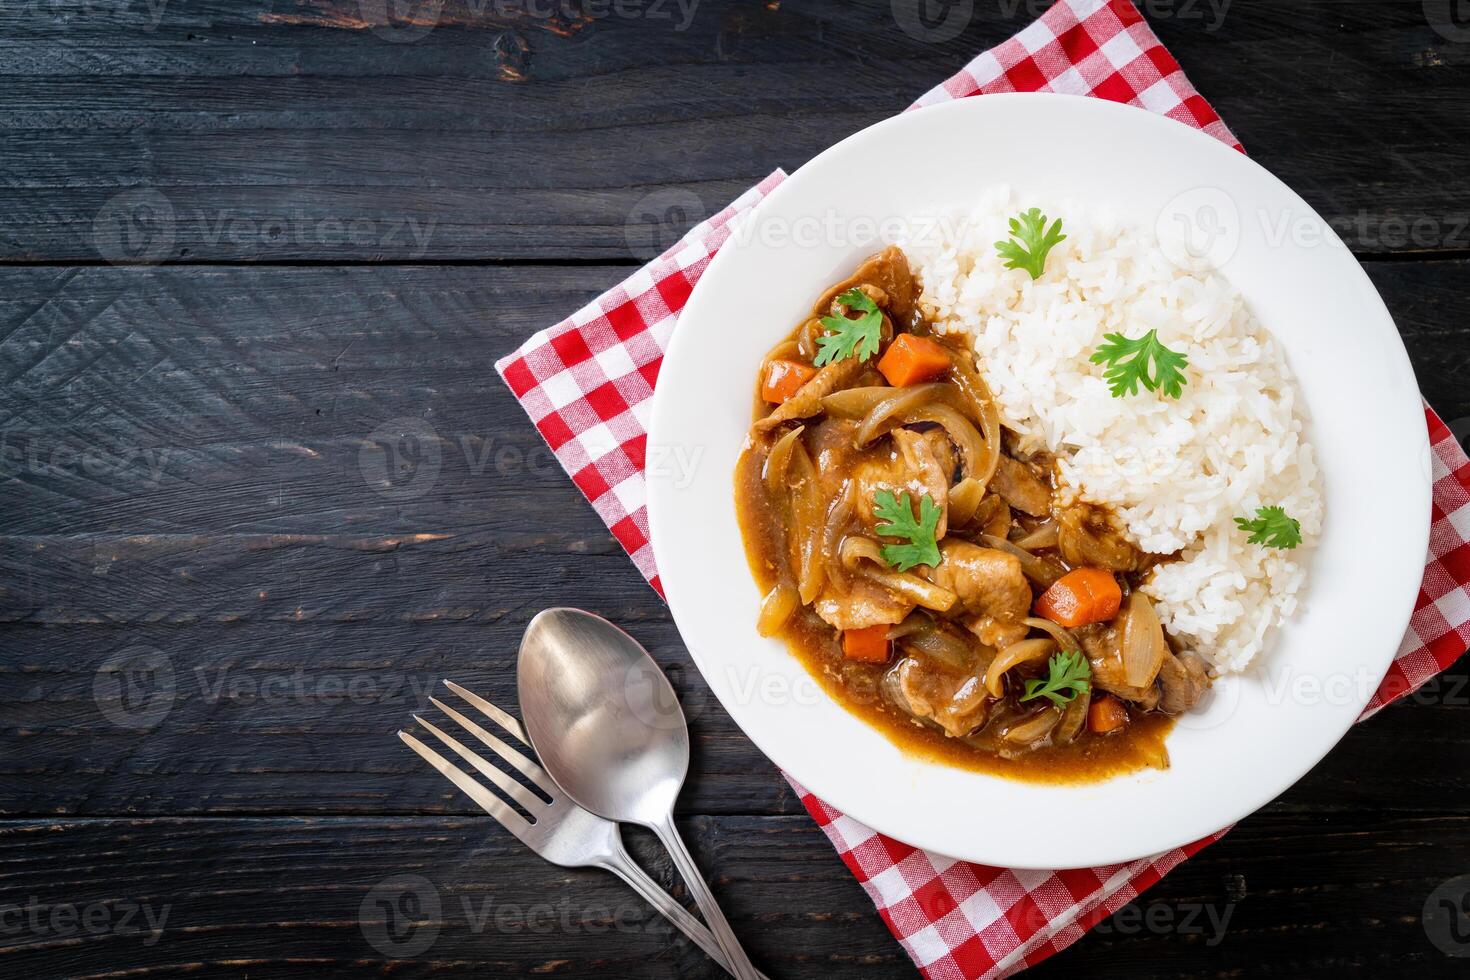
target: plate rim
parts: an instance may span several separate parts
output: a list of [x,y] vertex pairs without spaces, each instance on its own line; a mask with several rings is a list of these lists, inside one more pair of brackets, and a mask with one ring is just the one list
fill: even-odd
[[[1406,346],[1391,314],[1362,265],[1315,209],[1260,163],[1202,131],[1143,108],[1088,97],[1050,93],[999,93],[978,98],[956,100],[890,117],[845,137],[794,172],[741,220],[751,220],[763,210],[772,212],[803,189],[802,174],[812,175],[815,165],[836,155],[854,143],[875,138],[915,117],[933,118],[989,111],[988,106],[1017,101],[1063,101],[1084,106],[1083,112],[1114,113],[1171,135],[1167,138],[1193,140],[1235,167],[1243,164],[1287,195],[1294,205],[1319,222],[1332,242],[1341,245],[1361,286],[1369,290],[1376,304],[1364,317],[1376,320],[1392,334],[1393,348],[1409,380],[1414,377]],[[698,670],[733,721],[761,752],[780,768],[777,754],[760,734],[751,731],[728,702],[711,668],[689,640],[681,616],[681,585],[670,580],[664,570],[675,564],[666,560],[674,535],[659,532],[668,509],[663,503],[672,487],[668,474],[649,472],[647,501],[650,543],[674,621]],[[1374,659],[1375,680],[1350,713],[1343,709],[1330,729],[1331,740],[1321,754],[1289,766],[1232,808],[1235,812],[1215,830],[1227,829],[1292,786],[1333,750],[1360,715],[1396,658],[1396,646]],[[1146,850],[1127,848],[1062,862],[987,858],[961,854],[957,858],[1027,870],[1042,870],[1130,862],[1202,840],[1194,830],[1164,835]],[[910,832],[861,815],[862,803],[833,801],[849,794],[826,783],[825,774],[793,774],[812,794],[883,835],[938,853],[946,853],[912,839]],[[680,318],[701,310],[701,300],[741,247],[721,247],[692,292]],[[1414,527],[1422,527],[1422,540],[1414,540],[1416,554],[1426,555],[1431,531],[1432,479],[1425,479],[1418,501],[1396,502],[1396,506],[1416,506]],[[1412,621],[1420,580],[1402,583],[1385,607],[1396,610],[1391,617],[1402,636]],[[673,411],[671,398],[659,396],[673,386],[656,386],[648,430],[650,446],[656,446],[667,415]],[[691,330],[674,330],[660,372],[678,364],[683,351],[696,344]],[[1415,415],[1422,421],[1423,404],[1416,384],[1412,384]],[[1104,784],[1077,784],[1044,787],[1066,792]],[[1427,427],[1422,437],[1422,451],[1430,452]],[[1314,426],[1320,423],[1308,404],[1307,413]],[[739,573],[748,577],[749,569],[741,566]],[[1001,778],[975,773],[981,779]]]

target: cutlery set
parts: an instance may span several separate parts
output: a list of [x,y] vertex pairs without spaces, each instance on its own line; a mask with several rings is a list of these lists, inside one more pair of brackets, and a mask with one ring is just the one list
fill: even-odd
[[[416,736],[400,730],[399,738],[539,856],[562,867],[597,867],[617,875],[725,969],[741,980],[763,978],[748,959],[675,828],[671,811],[689,768],[688,728],[671,685],[641,644],[603,618],[579,610],[559,608],[542,611],[528,624],[518,658],[518,694],[525,725],[501,708],[450,680],[446,688],[521,746],[533,750],[540,764],[474,719],[436,697],[430,703],[549,798],[544,800],[463,742],[415,714],[415,721],[525,812],[531,820]],[[619,823],[647,826],[666,848],[709,925],[702,924],[675,901],[630,858],[622,842]]]

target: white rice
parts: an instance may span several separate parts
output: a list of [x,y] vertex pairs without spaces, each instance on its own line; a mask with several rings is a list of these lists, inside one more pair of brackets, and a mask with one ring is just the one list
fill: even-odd
[[[1305,431],[1303,405],[1280,348],[1224,277],[1198,261],[1184,268],[1167,258],[1154,233],[1063,202],[1015,200],[1001,187],[986,194],[971,213],[927,217],[901,245],[923,281],[922,302],[941,330],[969,333],[1007,424],[1022,434],[1023,450],[1048,450],[1058,456],[1061,475],[1085,499],[1112,506],[1139,547],[1156,554],[1182,551],[1181,560],[1161,566],[1144,585],[1169,633],[1228,673],[1242,670],[1266,647],[1271,629],[1295,611],[1312,544],[1322,528],[1320,477]],[[1103,378],[1104,367],[1088,361],[1110,332],[1135,338],[1155,328],[1162,343],[1188,356],[1187,382],[1178,401],[1153,392],[1113,398]],[[1008,219],[1033,205],[1062,222],[1067,239],[1051,251],[1042,279],[1005,267],[993,244],[1008,237]],[[1267,505],[1281,506],[1301,523],[1305,543],[1292,551],[1252,545],[1233,520]]]

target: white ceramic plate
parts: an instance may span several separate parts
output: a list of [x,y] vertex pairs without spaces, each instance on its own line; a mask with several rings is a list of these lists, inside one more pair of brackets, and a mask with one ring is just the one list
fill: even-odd
[[[1195,841],[1245,816],[1288,788],[1330,750],[1368,702],[1403,637],[1420,581],[1427,544],[1431,485],[1426,425],[1413,373],[1393,322],[1362,268],[1317,213],[1269,172],[1206,135],[1145,111],[1098,100],[1051,95],[993,95],[953,102],[887,120],[832,147],[787,180],[756,210],[761,233],[740,236],[720,251],[690,299],[660,373],[650,434],[650,522],[654,552],[674,618],[700,670],[731,716],[774,762],[832,806],[894,838],[956,858],[1020,868],[1080,867],[1126,861]],[[881,245],[885,220],[969,205],[985,187],[1008,183],[1021,198],[1064,199],[1105,207],[1144,226],[1189,219],[1197,237],[1284,347],[1304,393],[1325,485],[1327,522],[1299,613],[1249,675],[1222,680],[1199,709],[1182,718],[1167,742],[1173,767],[1083,786],[1049,786],[1010,781],[914,759],[828,698],[779,641],[762,639],[753,630],[760,598],[748,569],[733,506],[733,472],[749,422],[751,392],[761,356],[805,315],[816,296]]]

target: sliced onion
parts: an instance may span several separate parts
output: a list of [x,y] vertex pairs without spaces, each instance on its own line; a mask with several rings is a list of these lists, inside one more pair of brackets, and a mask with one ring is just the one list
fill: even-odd
[[811,361],[815,359],[819,351],[817,340],[826,331],[819,318],[813,317],[805,322],[798,332],[794,343],[798,352],[804,360]]
[[853,444],[859,448],[866,446],[881,434],[883,425],[896,415],[911,411],[926,402],[942,396],[946,386],[940,383],[932,383],[891,390],[892,394],[878,401],[863,419],[854,435]]
[[977,471],[969,474],[987,485],[998,465],[1001,449],[1001,426],[999,414],[988,386],[974,365],[972,357],[968,353],[952,352],[951,358],[953,369],[951,373],[956,385],[972,414],[980,424],[986,443],[986,457]]
[[914,612],[909,615],[900,623],[890,627],[888,634],[890,640],[900,639],[917,631],[933,626],[933,619],[923,612]]
[[780,493],[787,484],[787,476],[794,444],[804,430],[801,425],[784,434],[774,443],[764,463],[762,476],[768,493],[773,494]]
[[763,599],[757,622],[757,629],[760,636],[767,637],[775,635],[785,626],[800,604],[799,596],[795,588],[789,583],[781,582],[774,586]]
[[1121,656],[1126,681],[1130,687],[1145,688],[1152,686],[1169,651],[1160,622],[1149,600],[1137,589],[1130,594],[1123,613]]
[[1030,744],[1046,737],[1056,728],[1062,716],[1061,710],[1052,705],[1010,727],[1004,735],[1006,741],[1015,744]]
[[903,638],[902,644],[906,647],[916,650],[954,670],[968,670],[973,659],[971,646],[949,630],[931,623],[928,628],[922,628]]
[[846,585],[841,566],[838,562],[840,545],[854,510],[852,499],[854,483],[850,480],[844,483],[843,489],[828,510],[821,536],[821,560],[828,569],[828,575],[839,587]]
[[[910,573],[890,571],[888,564],[881,554],[881,546],[874,540],[859,536],[850,536],[843,540],[840,549],[841,562],[847,570],[857,572],[866,578],[927,609],[946,613],[959,599],[955,593]],[[871,562],[874,567],[864,566],[864,561]]]
[[985,489],[975,479],[967,478],[962,480],[948,491],[948,522],[951,527],[962,527],[970,523],[985,495]]
[[798,339],[784,341],[771,348],[765,356],[761,372],[761,377],[765,377],[766,364],[773,360],[790,358],[795,354],[800,354],[800,341]]
[[861,573],[867,578],[922,607],[940,612],[947,612],[957,602],[958,597],[955,593],[909,573],[889,572],[868,568]]
[[886,386],[872,386],[843,389],[828,395],[822,400],[823,409],[831,416],[852,419],[861,419],[867,416],[879,402],[895,393],[896,389]]
[[1037,550],[1057,547],[1060,527],[1053,521],[1049,520],[1036,527],[1037,528],[1016,541],[1017,546],[1029,550]]
[[881,545],[873,539],[855,535],[845,538],[841,543],[839,553],[842,564],[847,570],[856,570],[862,561],[870,561],[884,568],[889,567],[881,554]]
[[1091,690],[1090,686],[1072,698],[1063,711],[1061,719],[1054,733],[1054,743],[1059,744],[1069,744],[1081,731],[1086,722],[1091,698]]
[[1064,574],[1062,570],[1030,553],[1008,540],[989,534],[980,534],[980,539],[988,547],[1010,553],[1020,560],[1023,572],[1027,577],[1044,586],[1050,586]]
[[790,461],[788,485],[792,495],[792,518],[788,531],[790,535],[790,546],[795,557],[796,573],[800,598],[805,605],[814,602],[825,584],[825,567],[821,559],[821,545],[824,526],[824,502],[816,480],[814,466],[804,445],[798,441],[793,444]]
[[959,448],[966,476],[971,479],[976,479],[974,474],[984,466],[987,452],[986,444],[972,423],[950,405],[936,401],[899,414],[900,421],[905,424],[916,422],[935,422],[943,427],[954,444]]
[[1025,663],[1045,660],[1056,652],[1057,646],[1052,639],[1028,639],[1020,641],[1002,649],[990,664],[985,676],[985,686],[992,695],[998,698],[1004,696],[1003,677],[1006,672]]
[[1081,646],[1074,634],[1064,627],[1047,619],[1032,617],[1028,617],[1021,620],[1024,625],[1047,632],[1056,642],[1060,650],[1067,651],[1081,650]]

